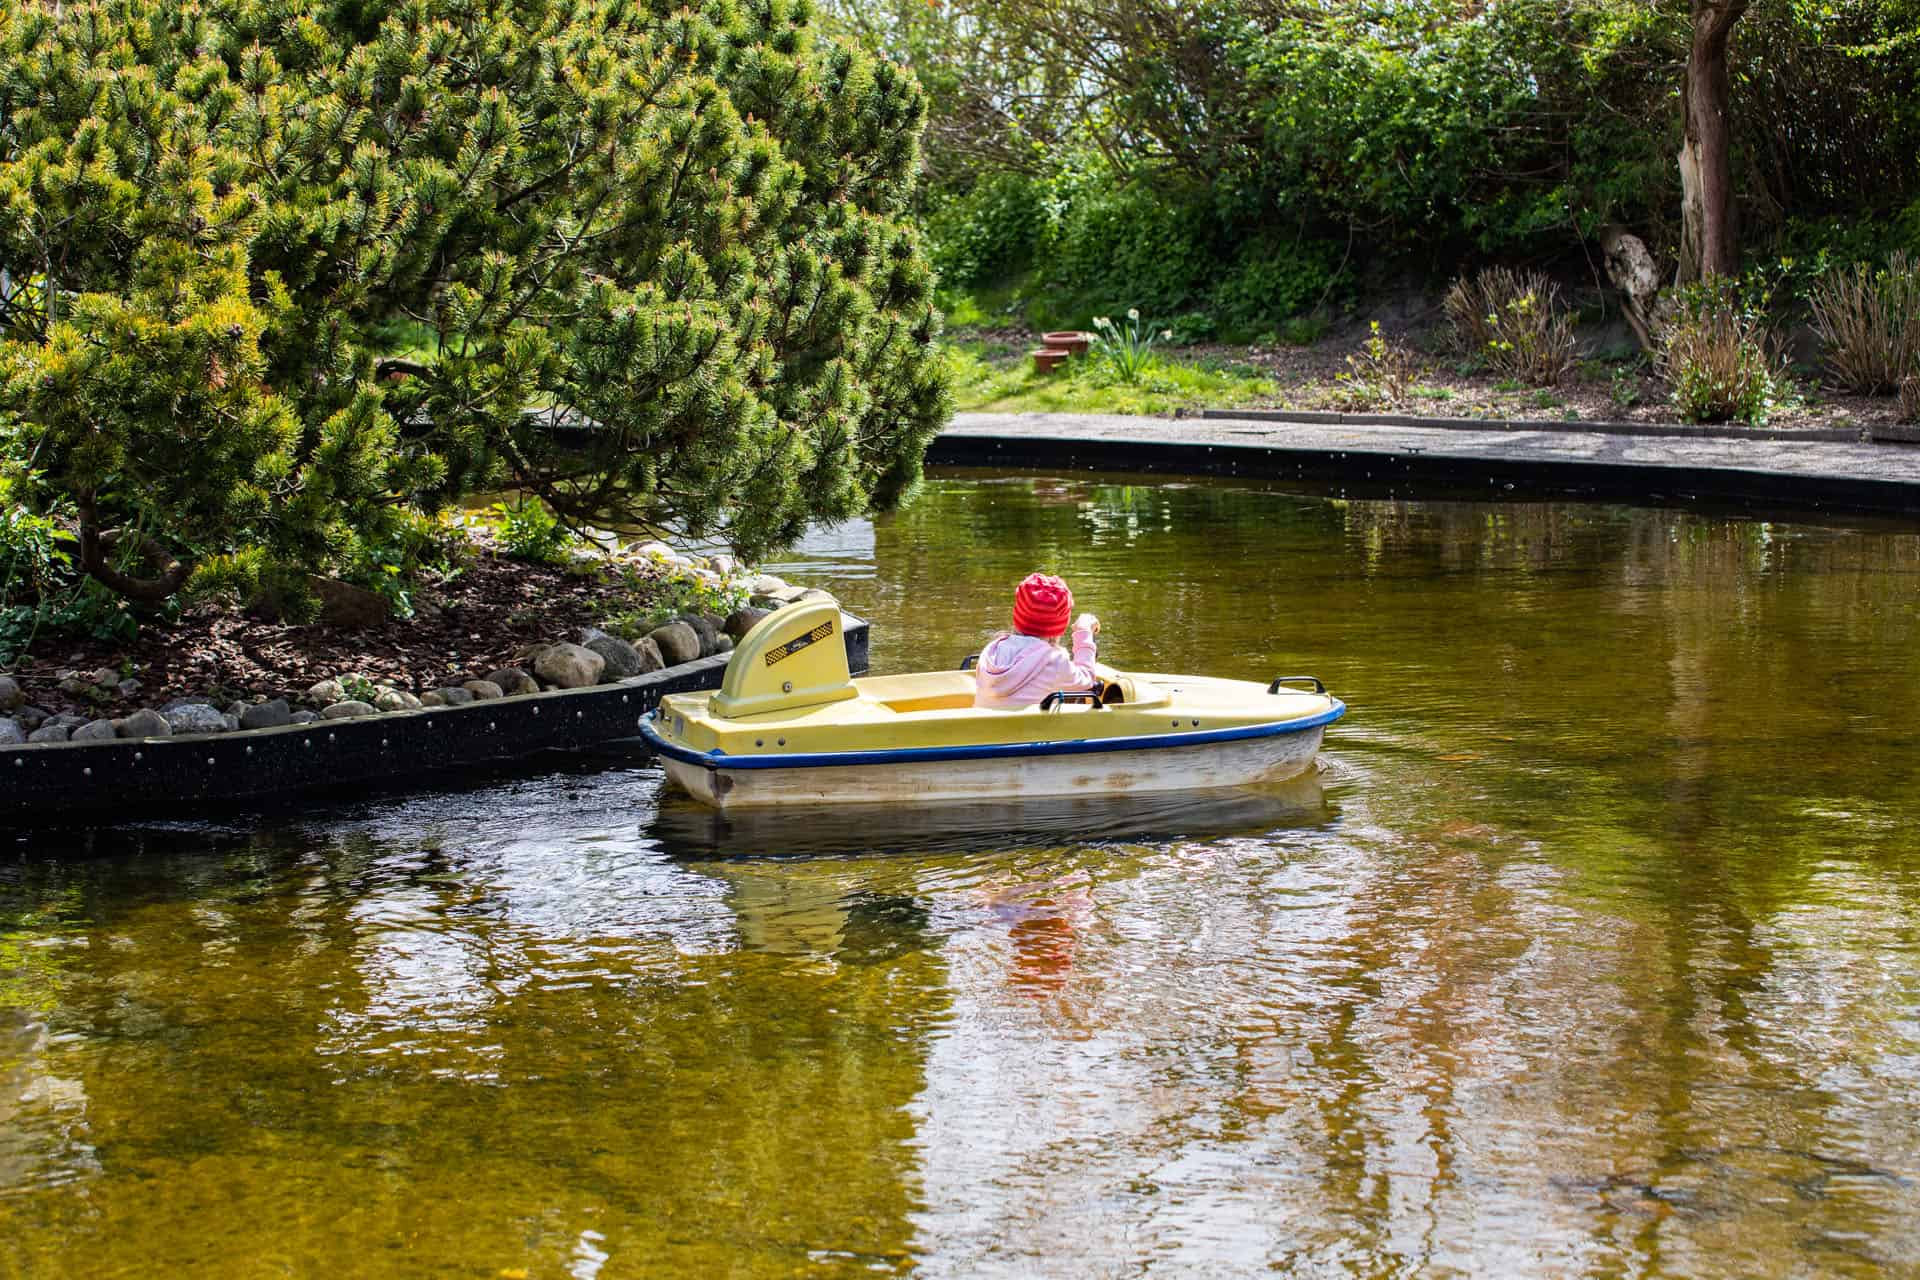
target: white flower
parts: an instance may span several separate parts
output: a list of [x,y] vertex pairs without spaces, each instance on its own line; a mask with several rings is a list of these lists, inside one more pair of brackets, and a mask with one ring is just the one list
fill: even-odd
[[1126,316],[1131,320],[1138,321],[1140,317],[1140,311],[1136,308],[1130,308]]
[[1163,329],[1161,333],[1162,340],[1171,340],[1173,336],[1171,329]]

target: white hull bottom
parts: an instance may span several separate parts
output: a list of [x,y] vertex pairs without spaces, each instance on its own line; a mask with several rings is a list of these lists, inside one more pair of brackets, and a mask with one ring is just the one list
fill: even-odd
[[717,808],[786,804],[913,803],[927,801],[1188,791],[1244,786],[1293,776],[1310,767],[1321,745],[1324,726],[1271,736],[1185,746],[1023,756],[816,767],[714,770],[662,756],[669,777],[697,800]]

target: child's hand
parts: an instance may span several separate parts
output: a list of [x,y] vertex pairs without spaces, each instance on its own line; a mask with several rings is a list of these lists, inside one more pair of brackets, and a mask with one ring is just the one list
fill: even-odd
[[1097,616],[1091,613],[1082,613],[1076,623],[1076,628],[1085,628],[1093,634],[1098,635],[1101,629],[1100,621]]

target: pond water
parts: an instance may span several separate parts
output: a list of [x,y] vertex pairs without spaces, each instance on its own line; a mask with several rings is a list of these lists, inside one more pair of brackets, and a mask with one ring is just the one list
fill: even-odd
[[941,473],[903,515],[821,533],[798,552],[788,576],[829,583],[875,624],[875,670],[952,666],[998,627],[1012,583],[1035,566],[1060,570],[1104,621],[1103,658],[1119,666],[1243,675],[1315,671],[1351,704],[1315,777],[1258,795],[1113,806],[1041,805],[725,824],[663,797],[658,769],[620,753],[282,814],[0,842],[0,1275],[834,1276],[1405,1275],[1595,1276],[1914,1275],[1920,1253],[1920,535],[1898,527],[1797,524],[1610,506],[1342,501],[1240,483]]

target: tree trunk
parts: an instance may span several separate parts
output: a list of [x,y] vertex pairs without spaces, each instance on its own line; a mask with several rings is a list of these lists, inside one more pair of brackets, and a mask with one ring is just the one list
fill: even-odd
[[[144,533],[100,528],[94,499],[90,490],[75,495],[79,529],[79,563],[82,570],[125,598],[141,604],[160,604],[177,592],[191,575],[191,566],[170,556],[162,545]],[[112,550],[122,540],[138,541],[148,555],[164,566],[159,577],[149,579],[132,577],[115,569],[108,558]]]
[[1608,276],[1624,297],[1624,313],[1644,352],[1653,353],[1658,350],[1659,308],[1658,301],[1662,280],[1653,256],[1641,239],[1619,226],[1609,226],[1603,229],[1600,239]]
[[1747,10],[1750,0],[1692,0],[1692,40],[1682,88],[1684,140],[1679,159],[1683,199],[1683,236],[1679,277],[1682,282],[1738,273],[1738,243],[1734,218],[1729,117],[1730,83],[1728,51],[1733,26]]

